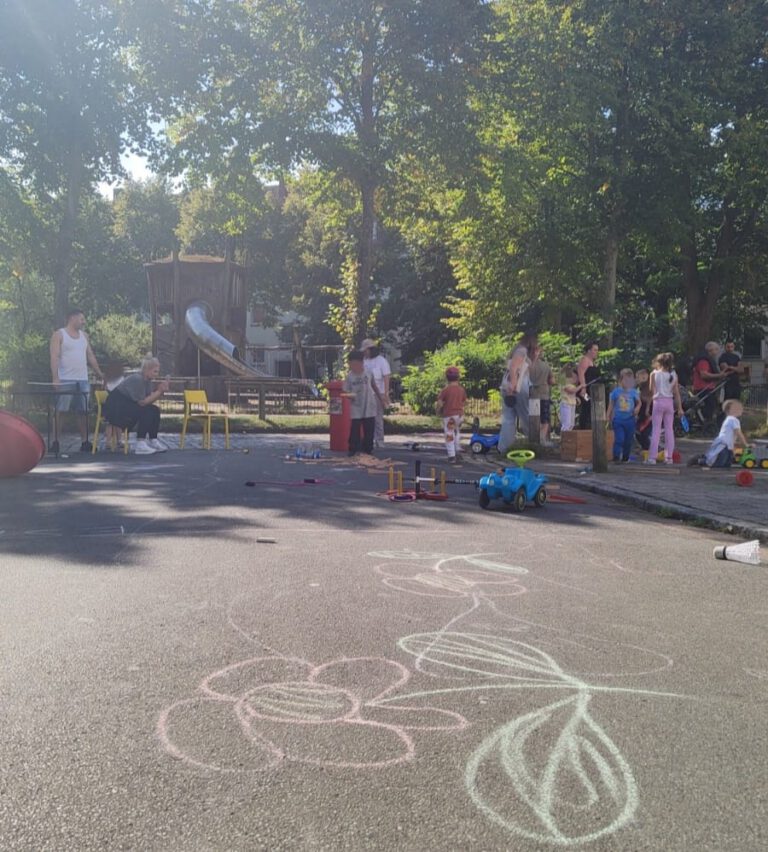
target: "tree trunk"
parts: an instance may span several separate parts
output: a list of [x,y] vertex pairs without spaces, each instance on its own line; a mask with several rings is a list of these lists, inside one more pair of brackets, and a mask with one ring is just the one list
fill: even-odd
[[601,346],[609,348],[613,345],[613,333],[615,318],[615,310],[617,283],[617,271],[619,248],[619,238],[615,228],[612,223],[605,244],[603,279],[603,296],[600,315],[609,328],[601,342]]
[[654,310],[656,316],[657,322],[656,343],[659,350],[663,351],[668,349],[670,343],[672,331],[669,319],[669,296],[666,294],[659,294],[655,301]]
[[362,217],[358,251],[357,278],[357,319],[355,331],[355,341],[367,335],[368,329],[370,287],[373,270],[375,248],[374,243],[376,218],[375,217],[375,186],[373,181],[363,181],[360,187],[362,206]]
[[688,354],[695,354],[711,336],[716,305],[728,276],[727,263],[732,254],[737,236],[735,225],[736,213],[725,199],[723,219],[717,235],[715,252],[710,267],[706,282],[702,280],[698,267],[698,259],[695,243],[695,235],[691,234],[681,250],[687,310],[687,325],[686,342]]
[[370,287],[374,264],[376,216],[376,195],[377,183],[376,174],[378,149],[374,98],[375,76],[375,58],[376,40],[365,24],[363,28],[360,80],[360,116],[359,135],[364,162],[358,183],[361,196],[362,215],[358,249],[356,311],[354,329],[355,343],[368,333]]
[[80,198],[84,177],[84,168],[80,141],[73,141],[68,160],[66,198],[57,240],[57,253],[54,266],[54,300],[55,322],[63,325],[70,307],[69,302],[73,246],[79,211]]

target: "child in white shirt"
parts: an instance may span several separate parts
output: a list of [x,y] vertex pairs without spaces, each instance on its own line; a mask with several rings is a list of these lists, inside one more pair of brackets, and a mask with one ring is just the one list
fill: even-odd
[[729,467],[733,461],[733,452],[736,440],[746,448],[747,442],[742,430],[739,419],[743,412],[743,406],[740,401],[732,399],[726,401],[723,405],[725,417],[719,433],[712,443],[705,456],[706,465],[710,467]]
[[652,465],[656,463],[662,431],[664,432],[664,455],[666,464],[672,464],[675,444],[674,429],[675,409],[680,417],[683,413],[678,378],[674,368],[674,358],[672,353],[660,353],[655,360],[655,369],[651,372],[649,382],[649,391],[651,398],[648,406],[652,421],[652,431],[648,458],[645,463]]
[[745,447],[747,446],[747,441],[742,431],[739,419],[743,412],[743,404],[737,400],[731,399],[725,401],[722,407],[725,417],[719,433],[703,456],[695,457],[690,461],[692,465],[698,464],[712,468],[721,467],[730,467],[733,462],[733,452],[736,441]]

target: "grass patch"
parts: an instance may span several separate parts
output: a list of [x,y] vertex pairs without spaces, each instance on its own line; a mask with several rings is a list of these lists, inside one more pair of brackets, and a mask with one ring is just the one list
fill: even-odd
[[[304,415],[274,414],[261,421],[257,415],[243,414],[231,414],[229,421],[230,433],[267,434],[271,433],[298,434],[329,434],[329,416],[325,414],[308,414]],[[442,430],[442,421],[439,417],[402,413],[385,416],[385,433],[390,434],[417,434]],[[163,412],[161,422],[161,432],[176,434],[181,432],[183,416],[180,412]],[[31,411],[23,415],[42,432],[46,432],[46,416],[44,412]],[[489,434],[498,430],[498,419],[481,417],[481,428]],[[63,427],[68,432],[74,428],[74,419],[69,415],[63,419]],[[223,434],[223,424],[221,420],[213,420],[213,433]],[[198,434],[201,428],[199,422],[189,424],[189,434]],[[471,430],[471,419],[467,417],[462,429],[462,433],[469,434]],[[90,424],[91,430],[95,422],[95,415],[91,414]]]

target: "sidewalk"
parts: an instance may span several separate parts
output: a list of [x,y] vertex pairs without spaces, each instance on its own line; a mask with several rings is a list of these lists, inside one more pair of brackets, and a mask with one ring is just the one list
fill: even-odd
[[[550,477],[552,481],[620,500],[665,517],[680,519],[710,528],[768,543],[768,471],[752,470],[754,481],[752,487],[740,487],[736,481],[736,475],[742,468],[715,470],[683,465],[649,467],[634,463],[619,465],[609,463],[607,474],[594,474],[589,464],[560,462],[555,451],[550,450],[549,455],[531,463],[534,468]],[[702,453],[709,442],[685,440],[678,445],[685,463],[692,455]],[[483,458],[483,467],[498,466],[500,457],[490,455]]]

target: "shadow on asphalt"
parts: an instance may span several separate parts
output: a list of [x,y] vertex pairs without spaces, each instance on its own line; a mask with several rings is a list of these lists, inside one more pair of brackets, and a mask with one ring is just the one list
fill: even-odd
[[[381,494],[387,489],[387,472],[372,474],[351,465],[344,455],[320,464],[285,461],[287,446],[253,444],[247,455],[242,450],[216,451],[185,450],[145,457],[103,454],[55,460],[48,458],[26,476],[0,481],[0,552],[57,560],[64,563],[106,569],[131,565],[149,569],[142,540],[151,535],[189,538],[192,551],[197,537],[252,541],[252,532],[316,526],[332,529],[370,531],[418,529],[433,524],[467,530],[468,542],[477,539],[477,520],[513,525],[531,517],[542,523],[570,527],[595,526],[602,517],[615,517],[623,508],[590,495],[585,505],[553,503],[518,514],[497,503],[482,511],[473,485],[448,485],[449,502],[393,503]],[[454,467],[445,466],[443,454],[419,453],[424,469],[446,470],[448,479],[477,479],[490,468],[470,463]],[[389,447],[388,457],[400,462],[406,481],[413,476],[415,454]]]

